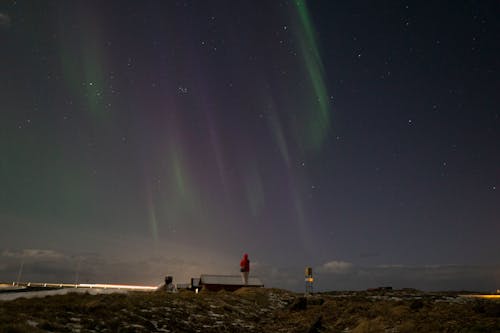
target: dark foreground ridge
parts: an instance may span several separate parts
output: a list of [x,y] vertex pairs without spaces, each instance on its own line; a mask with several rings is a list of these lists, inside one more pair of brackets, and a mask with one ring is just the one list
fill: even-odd
[[152,292],[131,292],[124,294],[105,294],[95,295],[77,293],[28,299],[22,298],[11,301],[0,301],[0,332],[292,332],[500,332],[500,301],[496,300],[460,297],[452,293],[423,293],[416,291],[383,291],[318,294],[306,297],[302,295],[278,289],[254,288],[243,288],[233,292],[224,291],[195,293],[186,291],[178,293]]

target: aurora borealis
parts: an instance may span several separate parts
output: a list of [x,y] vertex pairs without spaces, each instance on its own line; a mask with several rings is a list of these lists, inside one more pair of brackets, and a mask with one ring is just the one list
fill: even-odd
[[[200,273],[235,273],[241,253],[248,252],[256,273],[269,285],[301,288],[303,267],[310,264],[320,275],[318,282],[322,288],[364,288],[379,284],[425,288],[500,288],[499,244],[500,220],[498,185],[500,168],[498,20],[499,4],[495,1],[460,3],[445,1],[431,6],[417,1],[364,2],[312,1],[7,1],[0,3],[0,281],[15,279],[22,260],[25,278],[50,280],[73,279],[76,273],[82,282],[125,283],[155,282],[169,272],[181,280]],[[435,269],[440,279],[428,274]]]

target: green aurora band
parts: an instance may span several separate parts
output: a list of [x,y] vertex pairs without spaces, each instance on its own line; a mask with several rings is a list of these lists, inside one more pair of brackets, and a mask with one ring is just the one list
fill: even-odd
[[330,108],[325,80],[324,69],[323,65],[316,41],[315,32],[305,0],[295,0],[295,6],[298,18],[297,27],[296,31],[300,45],[300,49],[313,91],[315,101],[311,106],[305,123],[306,129],[305,143],[301,143],[305,145],[307,150],[311,150],[316,152],[320,149],[330,130]]

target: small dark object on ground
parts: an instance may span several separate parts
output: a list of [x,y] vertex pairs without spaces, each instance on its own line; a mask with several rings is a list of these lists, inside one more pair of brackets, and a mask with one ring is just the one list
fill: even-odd
[[424,304],[422,300],[417,299],[417,300],[412,301],[410,305],[410,309],[416,311],[417,311],[424,307]]
[[297,297],[290,306],[289,309],[291,311],[299,311],[306,310],[307,308],[307,299],[304,297]]
[[483,314],[488,317],[500,318],[500,303],[496,302],[491,302],[479,301],[474,307],[474,311],[478,313]]
[[308,333],[319,333],[323,327],[322,322],[322,316],[319,316],[311,326],[309,330],[308,329]]
[[308,297],[307,300],[307,305],[324,305],[322,304],[326,301],[322,298],[316,297]]

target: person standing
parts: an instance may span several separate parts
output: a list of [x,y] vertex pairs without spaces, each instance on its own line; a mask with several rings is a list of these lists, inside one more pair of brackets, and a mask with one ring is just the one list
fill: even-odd
[[243,284],[246,285],[248,284],[248,279],[250,268],[250,261],[248,258],[248,254],[244,253],[243,257],[240,262],[240,271],[242,276]]

